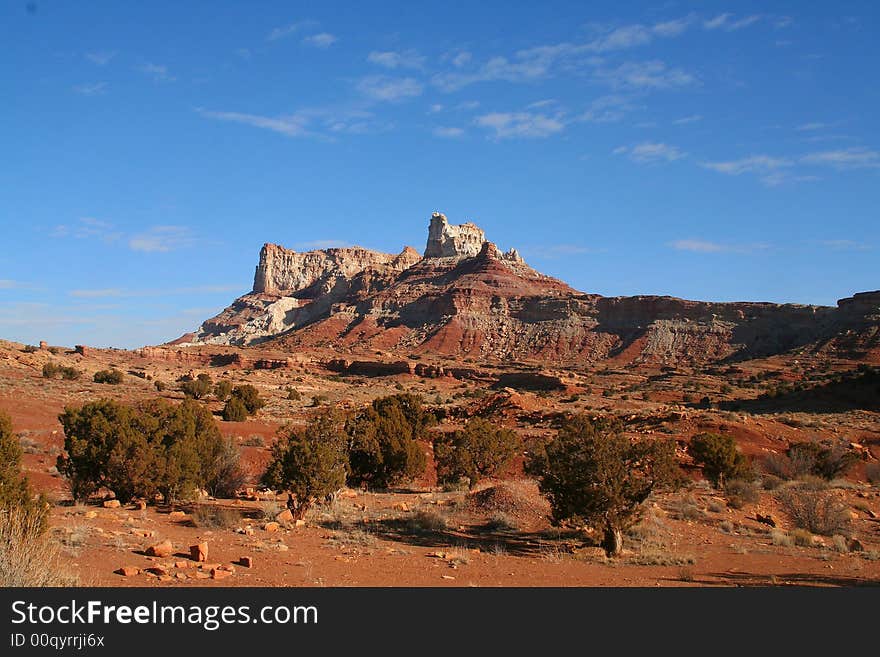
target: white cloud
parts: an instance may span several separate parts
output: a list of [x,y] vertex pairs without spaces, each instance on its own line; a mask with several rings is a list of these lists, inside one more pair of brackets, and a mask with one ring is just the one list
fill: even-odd
[[802,124],[796,127],[796,131],[815,131],[833,127],[829,124],[820,122],[810,122],[808,123]]
[[10,279],[0,279],[0,290],[4,290],[17,289],[25,286],[21,283]]
[[589,254],[602,253],[604,249],[594,248],[571,244],[558,244],[554,245],[540,245],[528,247],[522,250],[531,257],[546,259],[557,259],[563,257],[575,256]]
[[724,174],[737,176],[746,173],[767,174],[765,173],[776,171],[782,168],[792,166],[793,162],[790,159],[774,157],[766,155],[753,155],[741,159],[728,161],[710,162],[702,162],[701,166]]
[[771,247],[767,244],[763,243],[745,244],[732,244],[722,243],[700,239],[680,239],[669,243],[668,246],[676,250],[693,252],[698,253],[720,253],[724,252],[735,253],[751,253],[757,251],[765,250]]
[[223,294],[241,291],[241,285],[201,285],[172,288],[155,288],[141,289],[119,288],[75,289],[68,292],[68,296],[80,299],[113,298],[135,298],[161,296],[196,294]]
[[73,91],[78,94],[86,96],[90,96],[103,95],[105,92],[108,86],[106,82],[99,82],[97,83],[77,85],[73,87]]
[[99,66],[104,66],[110,62],[116,55],[116,51],[100,51],[96,52],[85,53],[85,58],[91,62]]
[[652,60],[641,62],[628,62],[611,69],[599,69],[596,74],[597,79],[606,83],[616,89],[646,90],[653,89],[665,89],[688,86],[698,82],[695,77],[679,68],[671,68],[661,61]]
[[634,162],[646,164],[664,161],[671,162],[683,158],[686,154],[682,152],[679,148],[664,143],[652,142],[643,142],[631,147],[622,146],[614,149],[613,154],[626,155]]
[[761,20],[762,16],[758,14],[748,16],[735,20],[733,14],[729,13],[722,13],[709,20],[704,21],[703,25],[705,29],[710,30],[721,29],[729,32],[745,28]]
[[455,54],[450,60],[453,66],[457,68],[461,68],[467,65],[472,59],[472,54],[467,51],[462,51]]
[[148,62],[148,63],[138,66],[136,70],[152,78],[156,82],[172,82],[176,80],[175,76],[170,75],[166,66],[154,64]]
[[691,115],[684,117],[680,118],[673,121],[673,125],[684,125],[693,123],[701,121],[704,117],[701,115]]
[[147,253],[162,253],[191,246],[197,241],[187,227],[171,225],[161,225],[152,227],[146,231],[131,237],[128,241],[129,248],[135,251]]
[[423,68],[426,60],[424,56],[419,55],[417,51],[411,50],[401,52],[389,51],[373,51],[368,54],[367,61],[371,63],[391,70],[402,69],[410,69],[419,70]]
[[422,95],[423,86],[419,81],[413,78],[396,78],[380,75],[373,75],[362,78],[357,85],[357,89],[364,95],[374,100],[381,101],[397,101]]
[[338,41],[338,38],[332,34],[325,32],[316,34],[305,37],[302,41],[303,44],[323,49],[328,48]]
[[462,128],[454,127],[435,127],[432,132],[435,136],[443,138],[457,138],[463,136],[465,132]]
[[295,34],[300,30],[312,27],[316,24],[314,21],[307,20],[293,23],[283,26],[275,28],[267,35],[266,40],[269,41],[275,41],[289,37]]
[[564,129],[565,125],[560,117],[553,117],[538,113],[522,112],[504,113],[496,112],[483,115],[475,119],[475,124],[483,128],[493,131],[496,138],[524,137],[535,138],[547,137],[560,132]]
[[880,152],[860,147],[855,147],[847,149],[818,152],[808,154],[801,158],[801,162],[808,165],[826,165],[840,170],[851,169],[874,168],[880,167]]
[[831,250],[838,251],[868,251],[873,249],[872,246],[863,242],[849,239],[834,239],[830,240],[821,240],[817,243]]
[[115,228],[112,223],[101,220],[91,217],[84,217],[79,219],[74,224],[66,224],[56,225],[48,235],[53,238],[98,239],[107,243],[113,242],[121,238],[123,233]]
[[297,114],[280,117],[268,117],[245,113],[198,110],[202,116],[217,120],[239,123],[273,131],[289,137],[300,137],[312,134],[305,128],[309,120],[305,117]]
[[599,97],[593,100],[587,110],[577,118],[579,120],[594,123],[609,123],[621,120],[625,114],[633,109],[631,99],[622,95],[613,94]]

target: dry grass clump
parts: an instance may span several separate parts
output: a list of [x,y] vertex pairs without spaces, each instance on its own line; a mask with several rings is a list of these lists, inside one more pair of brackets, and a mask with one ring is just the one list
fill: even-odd
[[849,535],[850,531],[850,519],[846,507],[834,494],[827,491],[800,487],[783,490],[778,497],[781,507],[797,528],[825,536],[832,536],[836,534]]
[[10,508],[0,511],[0,587],[50,587],[75,586],[79,584],[78,578],[66,570],[59,555],[59,546],[44,531],[42,518],[38,515],[21,508]]

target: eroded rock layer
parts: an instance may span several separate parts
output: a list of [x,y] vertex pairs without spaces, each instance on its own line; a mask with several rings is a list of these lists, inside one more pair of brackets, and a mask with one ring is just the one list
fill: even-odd
[[450,225],[443,214],[433,213],[424,258],[408,246],[398,256],[355,247],[298,253],[270,243],[263,246],[252,292],[237,299],[228,308],[176,342],[182,344],[268,345],[288,352],[313,347],[328,347],[352,354],[375,350],[455,357],[573,363],[608,359],[615,362],[706,362],[765,356],[796,350],[820,351],[869,360],[880,360],[880,292],[865,292],[840,301],[836,307],[762,303],[720,303],[691,301],[665,296],[604,297],[582,293],[529,267],[514,249],[502,254],[475,224]]

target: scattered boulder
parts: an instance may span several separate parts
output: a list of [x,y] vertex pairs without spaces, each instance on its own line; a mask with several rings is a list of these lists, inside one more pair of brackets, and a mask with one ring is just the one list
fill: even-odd
[[240,558],[238,563],[243,567],[248,568],[253,568],[253,558],[250,556],[244,556]]
[[125,577],[130,577],[138,575],[140,573],[140,569],[136,567],[132,566],[124,566],[114,571],[114,572]]
[[290,523],[294,521],[293,515],[290,509],[286,509],[276,515],[274,520],[280,523]]
[[208,555],[208,542],[201,542],[197,544],[190,546],[190,551],[191,559],[194,561],[203,563],[207,561]]
[[119,500],[114,499],[110,499],[103,502],[103,507],[108,509],[113,508],[120,508],[121,504]]
[[264,524],[263,529],[267,532],[271,533],[276,532],[280,529],[280,523],[272,521],[274,522],[268,522]]
[[174,547],[170,540],[165,540],[150,546],[145,551],[148,557],[149,556],[164,558],[170,557],[174,551]]

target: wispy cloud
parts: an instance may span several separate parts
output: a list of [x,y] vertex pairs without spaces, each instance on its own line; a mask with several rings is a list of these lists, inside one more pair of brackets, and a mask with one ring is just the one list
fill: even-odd
[[756,174],[765,185],[776,186],[784,183],[814,181],[819,179],[815,174],[803,171],[804,167],[829,167],[840,171],[847,170],[880,168],[880,152],[862,147],[854,147],[847,149],[814,152],[794,157],[778,157],[766,155],[753,155],[735,160],[711,162],[701,162],[703,167],[723,174],[737,176],[744,174]]
[[297,114],[279,117],[268,117],[246,113],[202,110],[196,110],[204,117],[221,121],[233,122],[269,130],[290,137],[302,137],[310,134],[306,127],[309,120],[305,117]]
[[873,246],[863,242],[849,239],[832,239],[830,240],[819,240],[817,244],[834,251],[866,251],[873,250]]
[[593,123],[609,123],[621,120],[626,114],[634,109],[632,101],[628,96],[613,94],[599,97],[591,102],[587,110],[578,117],[578,120]]
[[462,128],[456,127],[449,127],[439,126],[432,129],[432,134],[437,137],[444,138],[458,138],[463,136],[465,132]]
[[100,66],[105,66],[117,55],[117,51],[98,51],[96,52],[90,52],[85,54],[85,58],[94,64]]
[[155,288],[141,289],[119,288],[75,289],[68,292],[68,296],[80,299],[115,298],[132,298],[174,295],[203,294],[222,294],[240,291],[241,285],[201,285],[199,286],[191,286],[171,288]]
[[367,61],[371,63],[391,70],[406,69],[421,70],[425,67],[426,58],[413,49],[400,52],[394,51],[373,51],[368,54]]
[[557,244],[553,245],[537,245],[524,248],[523,252],[529,256],[541,259],[556,259],[581,255],[600,253],[604,251],[603,249],[572,244]]
[[0,290],[6,290],[19,289],[27,287],[24,283],[17,281],[9,279],[0,279]]
[[880,152],[861,147],[855,147],[847,149],[818,152],[808,154],[801,158],[801,162],[810,165],[827,165],[839,170],[873,168],[880,167]]
[[75,93],[85,96],[93,96],[102,95],[105,93],[108,86],[106,82],[99,82],[95,83],[76,85],[72,88]]
[[658,90],[689,86],[698,83],[696,77],[680,68],[674,67],[670,68],[664,62],[657,60],[652,60],[641,62],[627,62],[615,67],[597,69],[596,78],[601,81],[616,89],[629,90]]
[[118,240],[123,236],[123,232],[117,229],[112,223],[91,217],[84,217],[71,224],[64,224],[56,225],[49,234],[50,237],[60,239],[68,238],[81,239],[98,239],[107,243],[113,242]]
[[750,15],[737,19],[730,13],[723,13],[703,22],[703,27],[708,30],[713,30],[720,29],[729,32],[739,30],[754,24],[761,20],[763,16],[759,14]]
[[672,162],[686,156],[686,154],[676,147],[668,144],[655,142],[643,142],[632,147],[622,146],[614,149],[613,153],[619,155],[625,155],[635,162],[645,164],[660,162]]
[[135,68],[136,70],[148,76],[155,82],[172,82],[177,79],[169,73],[167,66],[154,64],[149,62]]
[[270,31],[266,37],[266,40],[272,42],[292,36],[301,30],[310,28],[316,25],[316,21],[306,20],[304,21],[296,22],[283,26],[277,27]]
[[549,116],[541,113],[523,112],[512,112],[506,113],[494,112],[477,117],[474,122],[477,126],[490,130],[495,138],[500,139],[517,137],[534,138],[548,137],[564,130],[565,124],[559,116]]
[[767,244],[763,243],[747,244],[734,244],[724,243],[700,239],[680,239],[669,243],[668,246],[676,250],[700,253],[751,253],[768,249],[771,247]]
[[338,38],[333,34],[327,32],[323,32],[305,37],[302,41],[302,44],[322,49],[328,48],[338,41]]
[[673,125],[685,125],[701,121],[704,117],[701,115],[692,115],[680,118],[673,121]]
[[423,84],[413,77],[398,78],[382,75],[372,75],[360,79],[357,84],[357,90],[362,94],[372,100],[392,102],[420,96],[423,91]]
[[152,226],[146,231],[133,236],[128,240],[128,245],[131,250],[147,253],[162,253],[192,246],[197,241],[190,229],[184,226],[168,225]]
[[797,131],[806,132],[821,130],[826,129],[832,127],[832,125],[827,123],[819,122],[810,122],[799,125],[795,128]]

